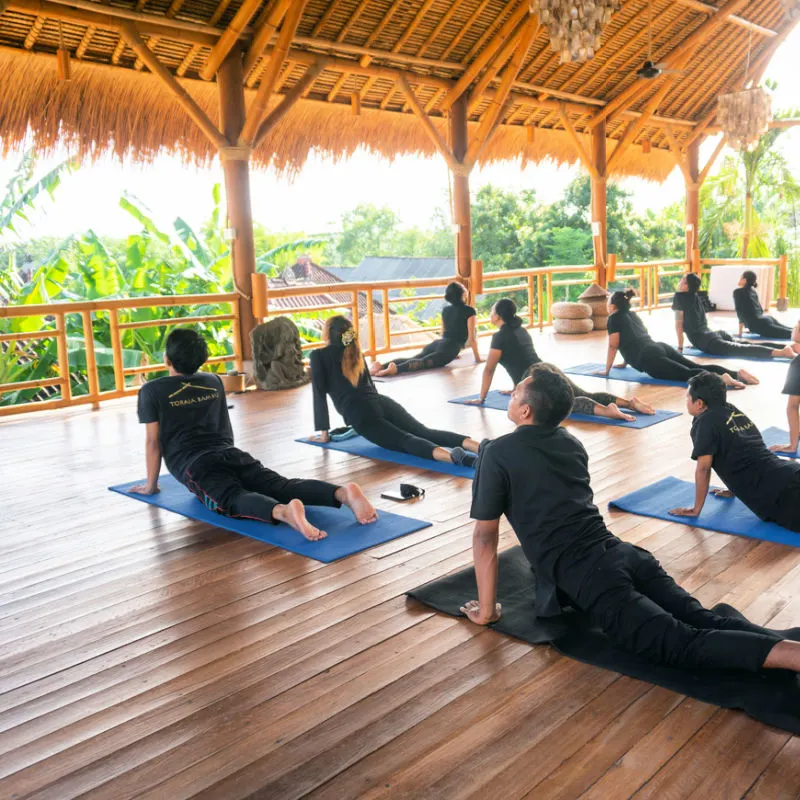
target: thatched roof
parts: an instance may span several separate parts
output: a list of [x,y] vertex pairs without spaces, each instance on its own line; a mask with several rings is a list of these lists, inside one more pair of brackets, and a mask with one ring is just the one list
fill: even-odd
[[[0,69],[4,77],[0,100],[0,137],[5,150],[19,145],[31,134],[45,151],[65,140],[84,157],[93,158],[105,152],[147,161],[164,148],[192,161],[207,162],[216,155],[215,148],[176,103],[172,92],[143,66],[120,32],[121,17],[134,24],[155,54],[215,123],[218,119],[216,83],[200,77],[215,44],[245,3],[253,11],[239,39],[246,53],[253,41],[270,42],[263,32],[280,1],[200,0],[120,0],[113,5],[81,0],[0,0]],[[576,162],[579,156],[569,126],[581,137],[607,108],[608,155],[641,113],[648,115],[613,168],[615,173],[663,180],[676,164],[670,149],[710,131],[717,95],[742,86],[750,46],[750,76],[758,78],[792,26],[778,0],[728,0],[721,10],[701,0],[652,0],[654,61],[669,60],[684,43],[690,45],[713,26],[714,30],[686,58],[684,74],[643,81],[634,73],[647,56],[647,0],[626,0],[607,27],[597,56],[584,64],[560,64],[542,27],[532,40],[502,112],[501,124],[480,157],[482,163],[503,160]],[[298,82],[315,58],[322,69],[290,111],[271,129],[254,154],[254,163],[292,172],[301,167],[313,149],[338,159],[362,146],[389,158],[406,153],[436,154],[434,145],[397,82],[402,72],[444,138],[448,125],[442,105],[449,89],[488,51],[502,30],[519,31],[527,22],[528,0],[308,0],[270,103],[274,106]],[[475,130],[492,106],[500,78],[494,78],[469,100],[469,125]],[[252,99],[268,69],[271,48],[246,60],[247,96]],[[61,41],[72,57],[72,81],[57,81],[55,52]],[[655,115],[651,102],[661,92]],[[476,84],[487,73],[476,71]]]

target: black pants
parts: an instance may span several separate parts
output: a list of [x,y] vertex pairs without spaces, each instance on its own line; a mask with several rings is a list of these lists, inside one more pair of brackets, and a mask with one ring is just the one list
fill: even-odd
[[781,323],[773,317],[769,315],[762,315],[751,322],[754,324],[748,324],[747,327],[749,331],[763,337],[785,340],[791,339],[793,329]]
[[710,355],[727,356],[768,360],[773,358],[772,350],[783,347],[783,345],[772,346],[771,344],[744,344],[735,342],[729,333],[722,331],[717,331],[710,335],[701,336],[695,343],[689,336],[691,343],[700,350]]
[[800,471],[797,472],[794,479],[779,495],[776,504],[776,510],[771,520],[777,524],[791,531],[800,533]]
[[277,524],[272,515],[275,505],[288,503],[291,499],[298,499],[306,505],[340,507],[341,503],[334,497],[338,486],[316,480],[288,479],[265,467],[248,453],[232,447],[220,452],[211,453],[198,457],[186,472],[183,482],[209,509],[225,516],[258,520]]
[[577,603],[617,646],[657,663],[675,667],[759,670],[771,649],[781,638],[778,634],[746,621],[722,617],[705,608],[670,577],[650,553],[627,543],[621,543],[608,549],[584,580],[575,598]]
[[[587,398],[592,401],[601,405],[606,406],[617,402],[617,397],[606,392],[599,392],[591,393],[576,384],[567,376],[567,379],[572,389],[575,398]],[[581,413],[586,413],[582,411]]]
[[444,339],[439,339],[427,345],[421,352],[412,357],[403,359],[396,359],[392,362],[396,365],[399,374],[408,372],[440,368],[451,362],[459,355],[461,348],[458,343]]
[[452,432],[427,428],[406,411],[400,404],[388,397],[378,395],[355,410],[351,409],[346,420],[361,436],[384,448],[433,460],[433,450],[438,446],[449,448],[461,446],[467,437]]
[[726,374],[734,378],[738,377],[736,372],[717,365],[709,364],[701,365],[688,359],[674,348],[664,343],[657,342],[644,348],[635,367],[656,379],[686,382],[692,377],[704,371],[710,372],[720,375]]

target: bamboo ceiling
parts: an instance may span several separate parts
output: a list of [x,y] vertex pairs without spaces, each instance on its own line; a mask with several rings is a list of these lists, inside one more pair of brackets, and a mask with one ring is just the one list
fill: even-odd
[[[454,88],[470,85],[469,120],[472,131],[497,111],[495,97],[501,96],[499,128],[479,156],[480,163],[503,159],[578,161],[578,141],[605,117],[613,172],[663,180],[675,165],[673,152],[712,130],[717,95],[743,87],[749,52],[749,78],[759,79],[776,49],[792,27],[778,0],[728,0],[717,6],[698,0],[652,0],[652,60],[683,68],[683,74],[641,80],[635,73],[648,56],[647,0],[625,0],[606,29],[597,57],[587,63],[562,65],[522,0],[307,0],[269,102],[271,108],[293,89],[302,96],[261,140],[253,156],[256,163],[291,171],[299,169],[313,149],[340,158],[363,146],[388,157],[413,152],[435,155],[434,136],[419,119],[423,110],[444,138],[448,103]],[[202,163],[216,156],[215,148],[133,50],[125,26],[134,26],[150,50],[214,122],[218,117],[214,74],[222,40],[238,41],[245,53],[247,98],[252,101],[269,70],[288,0],[119,0],[111,4],[89,0],[0,0],[0,68],[5,78],[0,101],[0,136],[6,149],[22,144],[30,134],[44,150],[64,141],[90,159],[106,151],[147,161],[163,148]],[[55,53],[59,45],[71,52],[72,81],[57,82]],[[504,64],[520,59],[510,93],[503,94]],[[619,140],[624,141],[617,158],[612,154]]]

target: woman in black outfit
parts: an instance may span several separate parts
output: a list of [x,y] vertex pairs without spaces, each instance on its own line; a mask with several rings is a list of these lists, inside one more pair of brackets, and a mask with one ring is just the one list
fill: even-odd
[[739,336],[745,327],[751,332],[763,337],[789,341],[792,337],[792,328],[782,324],[772,316],[765,314],[755,290],[757,286],[757,276],[753,271],[748,270],[743,273],[733,294],[735,308],[739,322]]
[[705,311],[698,292],[702,280],[697,274],[687,273],[681,280],[674,298],[672,307],[676,314],[676,330],[679,350],[683,350],[683,340],[684,332],[694,347],[710,355],[725,356],[736,356],[767,360],[780,357],[792,358],[795,354],[791,346],[747,344],[735,342],[730,334],[724,331],[713,331],[709,329]]
[[619,349],[625,361],[619,367],[631,366],[657,379],[687,382],[692,377],[705,371],[719,374],[725,383],[732,388],[743,389],[745,385],[759,383],[756,378],[744,370],[736,372],[714,364],[701,365],[689,360],[671,346],[651,339],[647,329],[636,313],[631,310],[630,301],[635,295],[634,289],[613,292],[608,303],[608,351],[605,371],[601,374],[608,375]]
[[331,396],[335,407],[347,424],[363,437],[384,448],[428,459],[468,466],[473,466],[477,458],[479,444],[476,440],[452,432],[430,429],[420,423],[395,401],[378,393],[373,383],[358,343],[358,337],[350,321],[342,316],[334,316],[327,321],[325,332],[326,347],[312,351],[310,359],[313,392],[315,428],[321,434],[316,440],[324,442],[329,441],[329,421],[327,395]]
[[[535,350],[529,333],[523,326],[521,318],[516,314],[516,306],[513,300],[504,297],[495,304],[491,313],[491,321],[499,330],[492,337],[489,354],[486,361],[479,398],[470,404],[482,405],[490,389],[497,363],[505,368],[515,385],[521,381],[532,366],[542,362]],[[630,421],[635,417],[620,411],[619,405],[651,416],[655,409],[634,396],[629,400],[603,392],[591,393],[578,386],[567,377],[575,398],[574,412]]]
[[443,337],[430,343],[419,353],[410,358],[396,359],[384,365],[377,362],[370,366],[370,373],[376,377],[387,377],[408,372],[432,369],[442,367],[454,360],[468,343],[474,354],[475,363],[481,363],[476,334],[476,313],[474,308],[465,304],[466,289],[458,282],[452,282],[446,287],[445,295],[446,304],[442,311]]

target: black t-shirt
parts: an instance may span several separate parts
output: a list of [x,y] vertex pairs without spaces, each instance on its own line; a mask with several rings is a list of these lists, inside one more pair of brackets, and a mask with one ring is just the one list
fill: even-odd
[[224,389],[219,376],[209,373],[201,372],[190,376],[168,376],[153,380],[141,387],[138,396],[138,415],[140,423],[159,422],[159,435],[163,458],[168,469],[179,480],[184,480],[185,473],[195,459],[207,453],[224,450],[235,445],[229,417]]
[[709,330],[705,311],[701,297],[697,293],[683,292],[677,292],[674,297],[672,306],[673,310],[683,312],[683,329],[690,342],[696,347],[702,350],[709,339],[715,338],[716,334]]
[[692,458],[696,460],[705,455],[712,455],[712,467],[728,488],[761,519],[769,520],[773,515],[777,498],[800,470],[800,464],[779,457],[768,449],[754,423],[734,406],[728,403],[721,408],[707,410],[694,418],[691,430],[693,445]]
[[800,354],[792,360],[789,366],[785,383],[782,394],[800,396]]
[[763,309],[760,303],[757,292],[751,287],[737,287],[733,293],[735,308],[739,322],[748,327],[755,323],[763,314]]
[[468,319],[476,315],[475,309],[462,303],[460,304],[451,304],[447,303],[442,311],[443,333],[443,339],[459,344],[459,348],[463,348],[469,338],[468,323]]
[[521,324],[516,326],[506,323],[492,336],[490,348],[501,351],[499,362],[508,373],[515,385],[521,381],[529,367],[541,361],[535,350],[529,333]]
[[646,327],[636,313],[631,311],[625,312],[617,311],[608,316],[607,329],[609,335],[615,333],[619,334],[619,351],[626,362],[635,368],[639,367],[642,350],[653,342]]
[[506,514],[537,577],[536,612],[538,616],[556,616],[561,610],[556,589],[560,588],[571,597],[576,597],[580,586],[589,576],[592,566],[608,547],[620,541],[606,529],[602,516],[594,504],[588,470],[588,456],[582,444],[562,427],[550,428],[526,425],[489,443],[482,448],[473,485],[471,516],[477,520],[494,520]]
[[366,363],[355,388],[343,373],[341,365],[344,348],[336,345],[329,345],[324,348],[313,350],[310,357],[313,397],[314,421],[315,430],[322,431],[330,429],[327,395],[330,395],[336,409],[348,425],[353,425],[362,414],[369,413],[368,403],[378,400],[379,396],[371,377]]

